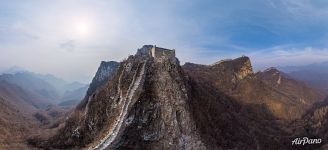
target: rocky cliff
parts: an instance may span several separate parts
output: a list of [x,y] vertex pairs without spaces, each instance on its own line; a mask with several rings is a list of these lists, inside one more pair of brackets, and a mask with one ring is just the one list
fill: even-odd
[[107,61],[102,61],[88,89],[87,94],[89,96],[93,93],[94,93],[96,89],[106,83],[106,81],[112,78],[112,77],[116,72],[119,66],[119,62],[112,61],[106,62]]
[[81,103],[76,108],[81,110],[85,109],[89,99],[92,94],[96,92],[96,90],[103,86],[107,83],[108,80],[111,80],[116,73],[118,69],[120,64],[119,62],[111,61],[105,62],[107,61],[102,61],[93,79],[88,88],[84,98]]

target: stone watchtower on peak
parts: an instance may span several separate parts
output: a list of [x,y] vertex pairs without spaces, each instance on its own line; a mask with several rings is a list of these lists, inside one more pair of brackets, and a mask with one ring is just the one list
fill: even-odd
[[155,45],[145,45],[140,49],[138,49],[137,55],[144,56],[149,56],[155,58],[155,59],[160,58],[175,58],[175,51],[173,48],[172,50],[164,48],[158,47]]
[[151,56],[155,58],[166,57],[170,58],[175,57],[175,52],[174,48],[173,50],[157,47],[156,46],[155,44],[151,49]]

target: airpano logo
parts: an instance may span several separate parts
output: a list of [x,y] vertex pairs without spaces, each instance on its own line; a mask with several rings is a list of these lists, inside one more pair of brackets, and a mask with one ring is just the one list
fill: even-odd
[[319,139],[311,139],[307,137],[302,137],[304,138],[296,138],[292,141],[292,145],[302,145],[311,144],[309,145],[314,144],[320,144],[322,143],[322,139],[318,138]]

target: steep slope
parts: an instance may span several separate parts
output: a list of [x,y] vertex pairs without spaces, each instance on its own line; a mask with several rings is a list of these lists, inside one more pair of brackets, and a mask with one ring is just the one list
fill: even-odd
[[27,117],[22,114],[20,109],[19,109],[13,105],[7,100],[1,97],[0,98],[0,149],[4,149],[6,147],[11,145],[15,145],[20,142],[22,142],[24,138],[28,135],[30,126],[28,122],[30,121]]
[[43,107],[49,104],[49,103],[44,101],[39,95],[26,90],[14,84],[9,83],[6,81],[0,81],[0,96],[8,100],[20,110],[29,112],[34,109]]
[[313,139],[321,139],[322,143],[319,144],[307,145],[299,147],[299,148],[306,149],[320,149],[324,150],[328,148],[328,143],[324,140],[328,138],[328,99],[327,97],[324,101],[318,102],[313,105],[302,118],[296,120],[290,124],[289,123],[289,128],[292,128],[294,133],[293,132],[293,137],[307,137]]
[[33,100],[33,95],[16,86],[6,82],[0,80],[0,149],[15,149],[19,149],[26,148],[25,142],[25,138],[31,133],[31,129],[36,129],[37,125],[32,115],[36,111],[36,107],[32,103],[37,103],[37,101]]
[[300,81],[293,79],[288,75],[280,71],[275,68],[270,68],[262,72],[258,72],[256,75],[258,78],[268,84],[269,86],[274,88],[280,91],[285,95],[289,97],[293,97],[293,99],[295,99],[299,98],[299,102],[304,104],[307,109],[317,102],[324,99],[326,95],[325,96],[325,92],[311,87]]
[[210,82],[190,78],[191,92],[191,98],[190,103],[192,110],[193,117],[197,126],[197,130],[201,135],[202,139],[206,144],[207,149],[265,149],[270,147],[270,149],[287,149],[289,145],[288,141],[290,133],[283,129],[281,123],[277,121],[279,119],[273,115],[266,105],[262,104],[257,104],[242,102],[224,93]]
[[[190,78],[191,94],[191,103],[193,116],[196,123],[197,129],[200,133],[202,138],[205,142],[208,149],[262,149],[269,146],[272,149],[288,149],[288,141],[290,133],[282,128],[282,125],[277,115],[270,110],[269,106],[260,100],[254,100],[251,98],[245,98],[237,93],[244,89],[240,85],[250,82],[247,89],[253,89],[249,86],[259,86],[252,81],[254,77],[250,61],[247,57],[243,57],[233,60],[224,60],[209,66],[205,65],[200,65],[188,63],[183,66],[184,69]],[[264,87],[266,85],[259,81],[254,82]]]
[[[322,93],[316,92],[310,88],[296,81],[288,80],[288,83],[284,81],[282,85],[288,84],[289,90],[286,85],[278,87],[272,84],[270,78],[265,78],[268,72],[255,74],[253,73],[250,61],[248,57],[244,56],[236,59],[221,61],[212,65],[201,65],[189,63],[186,63],[183,67],[186,73],[192,78],[197,81],[198,80],[205,84],[211,84],[222,92],[243,103],[254,104],[264,104],[275,117],[289,121],[300,118],[307,108],[314,102],[325,99]],[[296,91],[303,87],[298,87],[300,85],[304,86],[302,91]],[[312,90],[307,91],[308,89]],[[278,79],[276,81],[277,84]]]
[[107,80],[111,79],[116,72],[118,68],[120,63],[113,61],[105,62],[107,61],[102,61],[97,71],[95,76],[92,81],[88,89],[87,94],[89,96],[96,91],[97,88],[105,84]]
[[205,81],[206,80],[213,83],[214,85],[223,91],[230,94],[233,94],[233,92],[237,86],[240,80],[241,80],[253,74],[252,67],[250,61],[248,57],[241,57],[234,60],[226,60],[220,61],[212,65],[204,65],[189,63],[184,64],[183,67],[184,71],[193,78]]
[[81,102],[77,107],[79,109],[83,110],[86,106],[91,95],[97,91],[97,89],[101,89],[100,87],[104,86],[107,82],[113,78],[117,71],[119,67],[120,63],[113,61],[105,62],[107,61],[102,61],[93,79],[88,88],[84,98]]
[[326,100],[315,104],[307,113],[303,118],[298,121],[301,121],[301,124],[298,123],[299,126],[297,127],[300,127],[304,130],[299,130],[302,134],[307,133],[313,135],[317,135],[322,138],[324,137],[328,137],[327,126],[328,128],[328,118],[327,120],[328,114],[328,98],[326,98]]
[[[31,93],[16,85],[9,83],[5,81],[0,81],[0,149],[34,149],[27,146],[26,140],[32,135],[38,132],[42,129],[44,125],[53,125],[51,124],[60,117],[63,117],[65,112],[69,111],[67,110],[50,108],[49,103],[45,103],[38,96],[33,93]],[[42,108],[47,108],[44,106],[48,106],[47,109],[39,109]]]

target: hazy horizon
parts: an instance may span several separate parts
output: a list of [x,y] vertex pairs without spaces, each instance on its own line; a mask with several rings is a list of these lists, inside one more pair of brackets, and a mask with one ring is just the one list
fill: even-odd
[[229,58],[234,58],[244,55],[249,56],[256,70],[270,67],[303,65],[328,61],[328,44],[327,40],[328,22],[328,2],[322,0],[316,1],[301,0],[296,2],[292,0],[259,0],[243,1],[239,0],[227,1],[194,0],[190,1],[185,0],[156,2],[144,0],[138,1],[108,1],[104,0],[90,1],[86,0],[26,1],[1,1],[0,14],[0,71],[16,66],[21,67],[29,71],[45,74],[51,74],[69,81],[90,82],[101,61],[120,61],[135,53],[137,49],[144,45],[149,44],[176,50],[177,56],[182,63],[187,62],[210,64],[219,60]]

